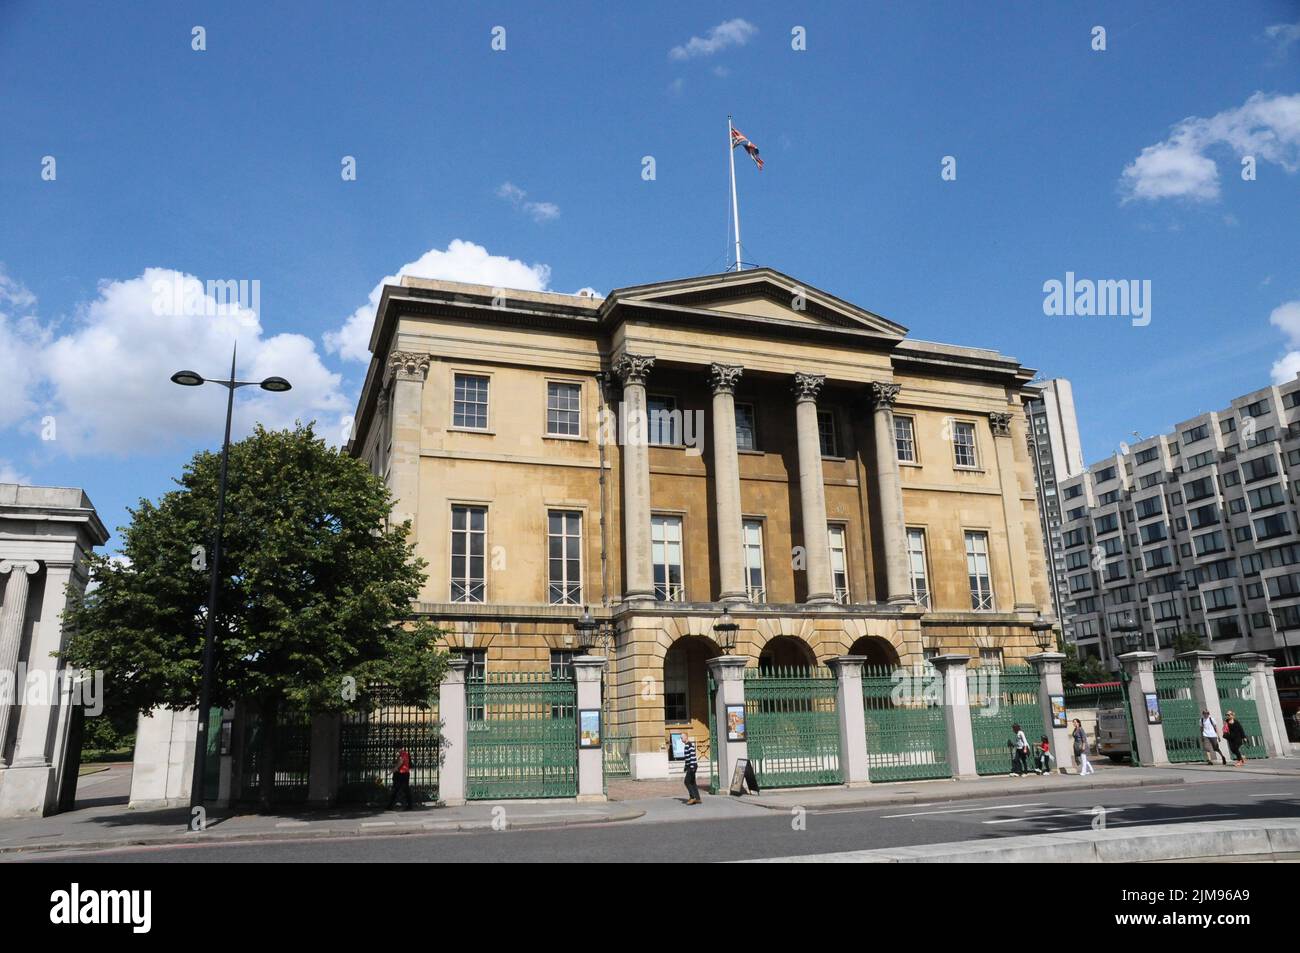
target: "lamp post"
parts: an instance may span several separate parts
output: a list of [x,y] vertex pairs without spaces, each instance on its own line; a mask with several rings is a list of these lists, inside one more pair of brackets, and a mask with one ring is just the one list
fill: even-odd
[[1055,641],[1053,630],[1055,624],[1040,613],[1030,626],[1036,644],[1041,652],[1047,652],[1052,646]]
[[723,654],[730,655],[734,651],[736,644],[736,637],[739,627],[730,613],[728,608],[724,606],[723,613],[714,625],[713,630],[717,637],[716,641]]
[[1126,615],[1116,627],[1121,634],[1127,652],[1137,651],[1142,645],[1141,626],[1130,613]]
[[228,392],[224,437],[220,468],[217,514],[212,550],[209,597],[205,622],[205,634],[196,744],[193,767],[190,807],[202,807],[205,798],[208,735],[215,650],[215,621],[219,597],[219,570],[227,478],[234,391],[240,387],[256,385],[269,392],[282,393],[291,389],[290,383],[283,378],[273,376],[257,382],[235,380],[237,346],[232,351],[230,380],[206,379],[194,371],[182,370],[170,376],[173,382],[182,386],[200,386],[208,382],[227,388]]

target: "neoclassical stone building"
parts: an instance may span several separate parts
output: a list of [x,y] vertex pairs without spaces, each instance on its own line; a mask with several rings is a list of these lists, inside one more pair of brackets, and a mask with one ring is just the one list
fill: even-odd
[[414,611],[445,626],[452,649],[470,655],[471,672],[563,668],[579,647],[573,624],[586,605],[607,627],[609,732],[631,734],[632,771],[641,778],[670,772],[669,733],[688,729],[707,737],[706,659],[720,653],[713,627],[725,605],[740,626],[734,651],[761,665],[811,665],[851,652],[879,664],[919,664],[929,655],[961,652],[986,665],[1011,663],[1036,650],[1028,625],[1050,605],[1022,400],[1033,371],[994,351],[911,340],[900,325],[768,268],[620,288],[604,298],[528,292],[411,278],[383,290],[370,343],[372,356],[349,448],[389,483],[397,500],[392,520],[412,522],[417,552],[428,564],[428,583]]

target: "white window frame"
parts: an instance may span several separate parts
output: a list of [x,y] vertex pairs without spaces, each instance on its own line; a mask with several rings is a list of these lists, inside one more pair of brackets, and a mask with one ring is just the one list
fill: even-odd
[[[913,597],[918,605],[928,610],[932,607],[932,595],[929,584],[927,533],[924,527],[906,527],[909,581]],[[919,549],[914,548],[913,542],[919,538]]]
[[[546,381],[545,434],[549,438],[568,439],[582,439],[584,435],[584,418],[583,409],[584,389],[581,381],[562,379],[549,379]],[[552,388],[577,388],[577,408],[552,408],[552,392]],[[577,414],[576,430],[572,433],[552,430],[552,412],[559,414]]]
[[965,530],[964,534],[968,581],[973,611],[995,611],[996,605],[991,574],[991,564],[989,552],[989,533],[984,530]]
[[[755,404],[746,402],[737,402],[734,406],[736,425],[737,449],[743,451],[757,451],[759,446],[757,428],[757,417]],[[751,445],[746,447],[741,444],[739,422],[740,414],[742,407],[748,410],[750,421],[750,431]]]
[[[487,602],[488,534],[489,509],[486,505],[469,503],[452,503],[450,508],[448,564],[449,574],[449,600],[454,603],[467,603],[482,604]],[[464,536],[464,549],[465,571],[463,577],[458,580],[453,572],[456,550],[456,541],[458,534]],[[482,554],[478,558],[472,555],[472,535],[482,535]],[[483,529],[479,531],[472,530],[472,516],[475,511],[481,511],[483,515]],[[457,509],[466,511],[465,528],[458,530],[455,526]],[[471,562],[475,558],[482,559],[482,578],[473,576]],[[480,598],[473,598],[473,589],[476,579],[481,587]],[[458,584],[460,588],[460,598],[456,597]]]
[[[645,413],[646,442],[649,447],[680,447],[683,435],[677,432],[683,425],[682,413],[675,395],[662,393],[647,394]],[[663,434],[656,431],[655,413],[651,407],[651,403],[656,400],[668,402],[670,415],[675,413],[676,417],[669,417],[669,425],[672,429],[672,441],[662,441],[654,438]]]
[[[908,415],[895,415],[893,417],[896,457],[900,463],[919,464],[919,456],[917,451],[916,438],[915,417]],[[905,424],[907,433],[905,438],[899,435],[899,423]],[[905,439],[908,449],[908,455],[904,456],[903,445]]]
[[[850,604],[851,594],[847,549],[847,524],[832,522],[828,524],[828,544],[830,548],[830,562],[832,574],[832,582],[835,600],[841,604]],[[837,555],[839,564],[837,568]]]
[[766,603],[766,576],[763,546],[764,538],[763,520],[746,518],[742,522],[742,552],[747,598],[751,603]]
[[[828,408],[818,408],[817,414],[819,449],[822,457],[838,459],[841,455],[838,440],[839,436],[836,415],[834,409]],[[822,424],[824,419],[829,421],[830,450],[829,454],[822,446],[822,439],[824,435]]]
[[[679,514],[662,513],[651,516],[652,580],[655,569],[662,564],[664,568],[664,583],[654,582],[656,600],[660,601],[677,602],[685,601],[684,544],[683,517]],[[678,580],[674,583],[671,570],[676,567]],[[675,539],[667,530],[675,526]],[[676,554],[675,565],[671,560],[674,549]]]
[[[583,605],[583,550],[583,514],[581,510],[558,508],[547,508],[547,523],[546,557],[547,565],[547,600],[550,605]],[[561,578],[557,581],[553,575],[551,548],[552,540],[560,539],[561,553]],[[576,579],[569,577],[569,564],[575,557],[569,554],[572,546],[577,562]],[[551,525],[552,516],[558,516],[562,519],[559,535],[552,532]],[[576,532],[571,532],[570,518],[576,519]]]
[[[974,421],[964,420],[953,420],[952,425],[953,464],[956,469],[969,470],[979,469],[979,462],[980,458],[978,442],[978,428]],[[962,428],[969,428],[970,438],[969,450],[971,459],[971,463],[962,463],[959,451],[967,448],[958,439],[958,434]]]
[[[463,370],[452,370],[451,407],[451,428],[455,430],[477,432],[491,432],[491,391],[492,379],[490,374],[475,371]],[[457,403],[470,403],[457,398],[457,388],[460,378],[472,378],[484,381],[486,386],[484,394],[483,409],[484,422],[482,426],[457,423]],[[476,400],[473,406],[479,406]]]

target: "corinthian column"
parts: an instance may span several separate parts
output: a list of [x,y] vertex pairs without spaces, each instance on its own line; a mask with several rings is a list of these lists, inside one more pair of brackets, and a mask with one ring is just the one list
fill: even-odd
[[1013,597],[1016,610],[1027,611],[1036,609],[1032,586],[1024,517],[1024,506],[1021,495],[1012,439],[1012,414],[995,412],[989,414],[990,427],[993,434],[1007,535],[1011,569]]
[[874,471],[877,495],[880,502],[886,569],[887,601],[896,604],[913,602],[909,573],[906,535],[893,415],[892,410],[900,391],[900,385],[876,382],[871,385],[871,393],[876,464]]
[[651,514],[648,443],[649,429],[645,383],[655,361],[655,357],[625,353],[614,363],[613,370],[623,384],[623,409],[626,428],[622,448],[624,565],[626,599],[653,599],[654,593],[650,535]]
[[807,603],[834,603],[834,590],[831,569],[822,462],[816,400],[825,380],[825,375],[796,373],[793,388],[796,400],[796,419],[800,492],[806,565]]
[[0,563],[0,576],[8,576],[3,606],[0,610],[0,690],[12,691],[12,697],[0,697],[0,766],[8,766],[4,743],[8,735],[11,715],[17,710],[17,702],[23,687],[17,680],[17,664],[20,651],[29,587],[29,577],[38,571],[39,563],[8,560]]
[[419,511],[420,455],[422,436],[423,387],[430,367],[430,355],[425,353],[392,351],[388,362],[392,384],[392,394],[388,409],[392,416],[392,445],[390,469],[390,488],[395,498],[391,522],[396,526],[410,519],[412,523],[410,541],[418,537],[417,519]]
[[713,450],[718,556],[721,591],[719,597],[720,601],[745,601],[747,596],[742,547],[742,517],[735,418],[734,389],[743,372],[743,367],[715,363],[710,366],[712,392]]

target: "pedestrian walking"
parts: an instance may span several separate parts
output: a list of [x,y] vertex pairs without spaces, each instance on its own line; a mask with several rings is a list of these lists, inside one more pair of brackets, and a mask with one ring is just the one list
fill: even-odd
[[401,748],[398,753],[394,767],[392,792],[388,806],[388,810],[393,810],[400,795],[404,798],[407,810],[411,810],[413,806],[410,785],[410,776],[413,762],[407,749]]
[[1223,735],[1233,756],[1234,766],[1245,766],[1245,759],[1242,753],[1242,749],[1246,739],[1246,733],[1244,727],[1236,717],[1234,712],[1230,710],[1225,713],[1225,723]]
[[683,748],[685,775],[684,781],[688,794],[687,805],[697,805],[701,803],[699,791],[696,781],[696,774],[698,766],[697,748],[693,736],[689,734],[685,737]]
[[1012,747],[1012,769],[1011,776],[1019,777],[1028,772],[1028,762],[1029,744],[1020,724],[1016,723],[1012,725],[1013,738],[1007,743]]
[[1035,750],[1036,762],[1036,773],[1043,775],[1051,774],[1051,765],[1053,760],[1053,756],[1051,752],[1049,739],[1046,735],[1042,735]]
[[1083,728],[1080,720],[1076,718],[1074,722],[1074,728],[1072,732],[1073,750],[1076,763],[1079,767],[1080,775],[1084,776],[1095,772],[1088,759],[1088,740],[1086,732]]
[[1203,750],[1205,754],[1207,764],[1213,765],[1213,754],[1218,754],[1224,766],[1229,764],[1219,746],[1219,730],[1208,710],[1202,710],[1201,717]]

